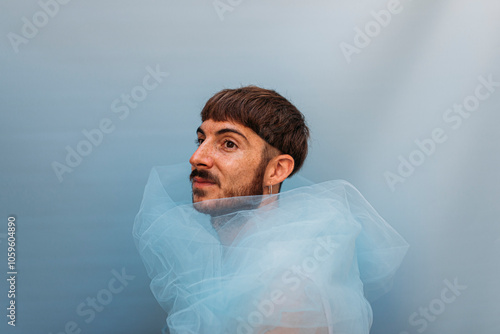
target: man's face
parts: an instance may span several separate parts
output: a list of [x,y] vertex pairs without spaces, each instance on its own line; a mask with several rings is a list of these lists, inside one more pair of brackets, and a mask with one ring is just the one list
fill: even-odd
[[190,177],[192,183],[193,203],[207,200],[240,196],[263,195],[263,178],[266,165],[263,159],[263,154],[266,143],[253,130],[240,124],[228,121],[218,122],[207,120],[197,130],[198,141],[199,146],[190,159],[192,170]]

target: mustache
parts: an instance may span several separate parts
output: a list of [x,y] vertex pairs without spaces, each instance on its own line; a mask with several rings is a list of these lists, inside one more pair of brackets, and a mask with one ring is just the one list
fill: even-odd
[[191,173],[189,177],[190,181],[192,182],[194,177],[199,177],[207,180],[208,181],[212,182],[217,185],[220,185],[219,179],[208,171],[204,170],[202,170],[194,169]]

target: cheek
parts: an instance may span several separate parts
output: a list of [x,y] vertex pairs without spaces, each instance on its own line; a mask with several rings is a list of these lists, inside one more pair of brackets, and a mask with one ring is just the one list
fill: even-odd
[[222,183],[229,183],[230,185],[236,185],[240,183],[246,183],[246,179],[253,179],[257,169],[260,167],[261,159],[261,155],[259,150],[244,150],[246,151],[231,152],[217,151],[214,156],[215,163],[219,172],[220,179]]
[[231,180],[233,185],[242,184],[246,184],[252,180],[253,180],[258,168],[261,162],[254,158],[252,159],[245,158],[240,161],[231,163],[228,167],[229,168],[228,172],[228,176],[230,175]]

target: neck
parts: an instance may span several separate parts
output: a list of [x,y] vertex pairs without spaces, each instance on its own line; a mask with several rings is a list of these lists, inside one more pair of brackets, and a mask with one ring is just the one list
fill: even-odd
[[245,215],[238,215],[239,212],[244,211],[250,211],[254,210],[260,213],[264,213],[278,207],[278,196],[263,196],[262,200],[258,206],[252,209],[237,211],[218,216],[211,216],[211,222],[212,226],[217,233],[220,241],[222,245],[230,245],[241,231],[242,230],[249,227],[247,224],[251,218]]

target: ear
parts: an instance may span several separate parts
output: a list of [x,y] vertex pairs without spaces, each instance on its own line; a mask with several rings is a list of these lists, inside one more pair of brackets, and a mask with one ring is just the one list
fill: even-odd
[[269,186],[273,186],[272,191],[273,194],[277,194],[279,191],[279,184],[283,182],[292,172],[294,168],[294,159],[290,155],[286,154],[282,154],[275,157],[269,162],[265,172],[264,181],[264,194],[270,194],[269,190]]

